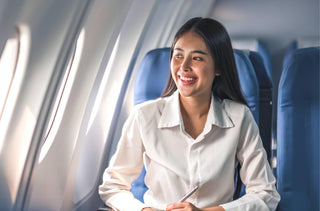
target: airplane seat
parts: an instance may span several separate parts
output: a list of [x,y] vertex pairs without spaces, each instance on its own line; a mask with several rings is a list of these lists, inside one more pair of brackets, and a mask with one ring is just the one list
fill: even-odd
[[265,65],[267,74],[272,84],[273,79],[272,66],[271,57],[269,52],[266,46],[260,41],[258,41],[257,46],[257,47],[256,51],[259,52],[263,60],[263,62]]
[[260,53],[255,51],[249,51],[249,53],[248,55],[251,62],[254,68],[255,73],[257,77],[259,84],[259,88],[266,89],[272,88],[272,82],[268,75],[266,66],[265,65],[263,61],[262,57]]
[[303,38],[297,39],[291,42],[288,47],[285,53],[283,61],[283,68],[285,67],[288,62],[287,61],[290,56],[294,50],[303,48],[318,47],[320,46],[320,42],[319,37],[316,37],[312,38]]
[[148,52],[145,56],[138,70],[134,86],[134,105],[136,105],[146,101],[160,97],[165,88],[168,79],[170,66],[169,67],[170,61],[170,48],[159,48],[161,49],[156,49]]
[[287,64],[284,68],[280,79],[278,99],[277,142],[277,167],[278,189],[281,196],[281,200],[278,206],[278,211],[294,210],[319,210],[319,139],[319,109],[319,69],[320,47],[314,47],[295,50],[288,59]]
[[[134,104],[136,105],[145,101],[159,97],[164,89],[167,82],[169,71],[169,66],[170,48],[154,49],[147,53],[138,70],[134,87]],[[241,88],[245,98],[246,99],[255,119],[258,124],[259,118],[259,87],[257,79],[255,75],[253,67],[247,55],[243,51],[235,50],[234,53],[236,61],[239,77]],[[131,191],[137,199],[143,202],[143,196],[147,188],[144,183],[145,168],[144,167],[139,177],[139,178],[132,183]],[[243,195],[245,190],[243,184],[240,196]],[[235,194],[235,198],[238,198],[239,194]]]
[[253,66],[248,56],[244,51],[236,49],[234,49],[234,54],[240,83],[241,89],[241,90],[248,105],[252,113],[257,124],[259,125],[259,83]]
[[268,161],[270,161],[271,155],[271,136],[272,114],[272,90],[273,86],[271,81],[267,73],[266,67],[260,54],[260,53],[253,51],[249,51],[248,54],[258,80],[259,84],[259,127],[261,138],[263,141],[264,147],[266,151],[267,155]]
[[284,69],[288,62],[288,60],[293,52],[298,48],[298,42],[296,41],[294,41],[290,43],[285,53],[282,66],[283,68]]
[[232,42],[233,48],[241,50],[247,50],[257,52],[261,55],[264,66],[265,64],[265,69],[267,74],[269,78],[268,81],[271,81],[272,84],[273,82],[272,66],[270,54],[266,46],[260,40],[254,39],[233,39]]

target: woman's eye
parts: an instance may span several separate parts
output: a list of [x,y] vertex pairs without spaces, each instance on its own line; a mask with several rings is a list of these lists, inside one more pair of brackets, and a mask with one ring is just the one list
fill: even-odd
[[182,59],[182,55],[178,54],[176,54],[175,57],[176,58],[180,59],[181,57]]
[[193,57],[193,60],[200,61],[204,60],[200,57]]

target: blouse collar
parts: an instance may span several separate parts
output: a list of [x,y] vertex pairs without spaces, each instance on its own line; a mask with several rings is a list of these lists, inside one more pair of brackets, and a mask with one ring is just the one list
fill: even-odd
[[[178,126],[179,125],[183,126],[183,122],[180,110],[179,96],[179,92],[175,91],[171,96],[167,97],[165,106],[162,113],[158,126],[158,128],[162,128]],[[212,95],[211,100],[210,106],[207,119],[204,131],[207,127],[211,128],[211,124],[221,128],[227,128],[234,127],[234,125],[230,117],[224,107],[223,102],[223,101],[217,98]]]

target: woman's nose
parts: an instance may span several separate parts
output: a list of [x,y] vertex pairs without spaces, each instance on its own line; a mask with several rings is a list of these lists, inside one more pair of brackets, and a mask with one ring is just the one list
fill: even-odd
[[184,71],[189,71],[190,69],[190,65],[191,59],[189,57],[185,57],[181,64],[180,68]]

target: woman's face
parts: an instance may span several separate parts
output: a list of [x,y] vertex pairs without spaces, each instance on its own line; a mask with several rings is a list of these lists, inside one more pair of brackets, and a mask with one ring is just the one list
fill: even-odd
[[219,75],[215,69],[215,65],[209,49],[207,48],[206,44],[200,36],[192,32],[187,32],[179,38],[174,46],[170,67],[171,67],[171,73],[177,87],[182,98],[183,97],[200,97],[200,99],[206,99],[211,96],[211,90],[214,79],[216,75]]

